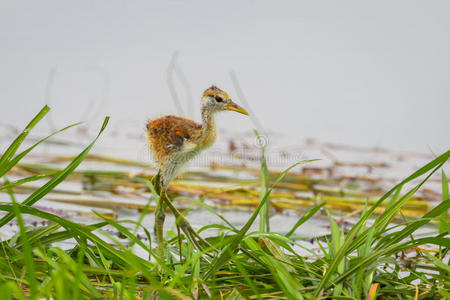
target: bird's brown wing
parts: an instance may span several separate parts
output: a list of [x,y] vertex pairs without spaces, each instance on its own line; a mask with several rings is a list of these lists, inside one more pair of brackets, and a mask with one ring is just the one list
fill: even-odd
[[148,121],[147,126],[147,133],[150,144],[150,147],[156,159],[160,163],[164,161],[167,156],[174,152],[179,151],[183,148],[184,143],[187,141],[195,142],[199,137],[201,133],[201,125],[189,119],[175,116],[165,116],[157,119]]

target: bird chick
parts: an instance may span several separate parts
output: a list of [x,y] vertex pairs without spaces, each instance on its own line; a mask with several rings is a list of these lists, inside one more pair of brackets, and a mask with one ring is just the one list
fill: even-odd
[[217,112],[224,111],[235,111],[243,114],[248,115],[247,111],[232,101],[228,93],[214,86],[210,86],[203,94],[201,102],[201,109],[202,123],[197,123],[192,120],[185,118],[171,115],[161,117],[147,122],[147,132],[150,148],[155,159],[159,163],[162,187],[166,188],[169,183],[177,174],[180,169],[185,163],[193,158],[201,151],[211,146],[216,141],[217,133],[214,117]]
[[217,135],[214,116],[217,112],[226,111],[235,111],[243,114],[248,115],[247,111],[232,101],[228,93],[214,86],[210,86],[203,94],[201,101],[201,112],[202,122],[198,123],[186,118],[175,116],[164,116],[153,120],[149,120],[147,124],[147,134],[150,148],[156,161],[159,165],[159,171],[152,180],[156,193],[160,195],[155,212],[155,225],[154,229],[158,242],[158,246],[160,258],[164,260],[163,226],[165,217],[164,209],[164,205],[168,206],[176,217],[177,228],[181,228],[186,235],[196,248],[202,251],[202,245],[211,246],[205,241],[195,232],[187,221],[173,205],[167,195],[166,191],[169,184],[173,178],[177,175],[184,164],[195,157],[199,152],[209,147],[215,142]]

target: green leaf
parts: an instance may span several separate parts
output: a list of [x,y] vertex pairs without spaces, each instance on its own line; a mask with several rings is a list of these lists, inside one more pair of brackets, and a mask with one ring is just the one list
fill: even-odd
[[278,178],[276,179],[271,188],[267,191],[262,200],[249,219],[239,232],[235,235],[229,244],[223,249],[218,257],[213,260],[209,268],[206,273],[204,279],[208,278],[221,266],[228,261],[232,254],[237,248],[239,244],[253,223],[260,211],[263,206],[266,202],[272,190],[286,175],[291,169],[301,164],[308,163],[308,162],[317,161],[317,159],[313,159],[299,162],[291,166],[282,172]]
[[[127,259],[125,253],[116,249],[103,240],[93,233],[91,231],[93,230],[88,226],[84,226],[73,222],[52,214],[21,204],[17,204],[18,209],[20,209],[21,214],[28,214],[57,223],[66,229],[72,231],[74,236],[79,236],[90,241],[100,248],[104,253],[108,254],[108,259],[113,259],[115,263],[124,268],[128,267]],[[0,211],[5,211],[14,214],[14,211],[11,205],[0,205]],[[145,268],[150,268],[150,263],[144,259],[136,258],[139,263],[147,267]]]
[[[450,225],[448,224],[448,220],[447,216],[448,214],[448,210],[444,210],[440,216],[439,221],[439,229],[441,234],[445,232],[450,232]],[[441,170],[442,174],[442,201],[445,201],[449,199],[449,191],[447,178],[445,173],[443,169]]]
[[434,265],[440,269],[441,269],[450,274],[450,266],[439,260],[432,255],[424,251],[423,253]]
[[24,151],[19,154],[6,164],[6,166],[0,171],[5,173],[7,172],[13,167],[24,157],[35,148],[42,143],[57,134],[77,125],[82,124],[80,123],[76,123],[71,125],[70,125],[59,130],[42,139]]
[[[68,176],[70,175],[83,160],[89,152],[102,133],[106,127],[110,117],[106,117],[98,134],[96,138],[65,168],[62,170],[54,177],[45,184],[30,195],[22,204],[25,205],[30,206],[34,204],[51,191]],[[12,212],[0,219],[0,228],[12,220],[14,216]]]
[[[361,227],[373,213],[375,209],[395,191],[397,190],[406,183],[419,177],[431,170],[430,174],[418,185],[413,189],[416,190],[434,173],[447,161],[450,156],[450,151],[447,151],[412,174],[395,186],[380,198],[360,219],[347,234],[346,239],[331,263],[326,273],[322,279],[315,292],[315,296],[318,297],[324,288],[328,285],[331,278],[335,273],[342,260],[346,255],[359,247],[364,242],[368,235],[368,231],[363,232],[362,234],[355,239]],[[374,225],[380,224],[385,225],[384,220],[390,217],[390,211],[387,211],[377,219]],[[391,205],[393,206],[400,200]],[[408,195],[401,198],[406,198]]]
[[13,142],[5,152],[0,159],[0,177],[7,173],[2,170],[4,170],[6,165],[9,161],[14,155],[19,147],[27,136],[31,130],[48,112],[51,109],[47,106],[44,106],[41,110],[30,122],[22,132]]
[[10,182],[9,183],[2,186],[0,186],[0,190],[1,190],[14,187],[15,186],[21,185],[26,183],[35,181],[39,180],[52,176],[56,174],[56,172],[50,172],[52,173],[48,173],[36,175],[21,179],[16,181]]
[[293,227],[285,236],[289,238],[296,230],[296,229],[308,220],[318,211],[324,206],[325,206],[326,202],[325,202],[318,205],[313,208],[307,213],[300,218]]
[[35,274],[35,268],[32,251],[28,239],[22,216],[19,207],[13,196],[12,199],[13,213],[15,216],[19,227],[20,233],[20,238],[22,242],[23,246],[23,254],[26,268],[26,272],[25,276],[28,281],[28,286],[30,290],[31,299],[36,299],[38,295],[38,285]]
[[[260,180],[260,192],[259,199],[261,203],[265,195],[269,188],[270,180],[269,172],[265,156],[265,147],[266,146],[262,145],[261,154]],[[270,232],[270,221],[269,217],[270,201],[270,196],[265,202],[261,209],[259,217],[260,222],[259,227],[260,232]],[[254,132],[258,140],[262,138],[259,134],[255,128]]]

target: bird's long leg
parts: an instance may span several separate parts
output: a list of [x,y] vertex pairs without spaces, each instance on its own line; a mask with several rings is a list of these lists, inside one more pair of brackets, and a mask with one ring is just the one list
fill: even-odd
[[198,250],[202,251],[206,248],[210,248],[212,246],[200,236],[191,226],[187,220],[178,210],[172,203],[165,192],[161,194],[161,198],[164,197],[164,200],[168,207],[170,208],[176,219],[176,223],[183,231],[192,243]]
[[163,229],[165,217],[164,206],[164,197],[165,191],[161,190],[160,194],[155,211],[155,219],[154,232],[157,238],[158,248],[158,254],[161,260],[164,261],[164,250]]
[[180,228],[177,224],[176,228],[177,228],[178,241],[179,247],[179,257],[181,263],[182,260],[182,239],[180,229]]

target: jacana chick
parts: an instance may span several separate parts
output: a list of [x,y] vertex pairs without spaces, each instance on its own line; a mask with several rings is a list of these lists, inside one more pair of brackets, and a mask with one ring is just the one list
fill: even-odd
[[176,116],[164,116],[153,120],[149,120],[147,124],[147,134],[149,142],[149,146],[159,166],[159,171],[152,180],[155,190],[160,195],[155,212],[155,234],[157,238],[160,257],[163,259],[163,226],[165,217],[164,208],[164,202],[168,206],[174,214],[177,224],[183,231],[196,248],[202,250],[202,244],[209,247],[209,244],[205,241],[195,232],[187,221],[173,205],[167,195],[166,191],[169,184],[179,172],[182,166],[197,155],[203,150],[209,147],[215,142],[217,135],[214,116],[217,112],[226,111],[235,111],[243,114],[248,115],[247,111],[232,101],[228,93],[214,86],[210,86],[203,94],[201,101],[201,109],[202,123],[197,123],[190,119]]

